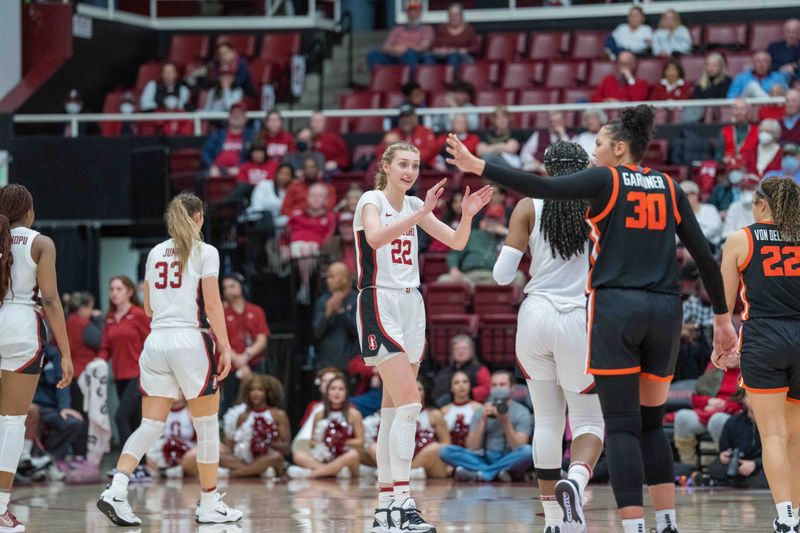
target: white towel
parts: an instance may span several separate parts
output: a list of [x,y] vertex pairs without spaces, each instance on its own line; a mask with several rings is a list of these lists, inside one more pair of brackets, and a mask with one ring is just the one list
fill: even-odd
[[109,368],[107,361],[96,359],[88,364],[78,380],[78,384],[84,397],[83,406],[83,411],[88,414],[88,448],[87,461],[91,464],[100,464],[104,454],[110,450],[111,433],[111,423],[108,411],[108,390]]

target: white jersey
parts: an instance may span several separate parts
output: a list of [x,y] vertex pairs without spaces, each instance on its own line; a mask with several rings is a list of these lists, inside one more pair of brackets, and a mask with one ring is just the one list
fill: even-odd
[[17,304],[34,305],[38,299],[39,293],[37,278],[37,265],[34,261],[31,253],[33,241],[39,232],[23,227],[19,227],[10,229],[11,237],[11,252],[13,259],[11,268],[10,285],[2,301]]
[[546,240],[542,232],[541,223],[544,201],[540,199],[532,199],[535,212],[535,222],[529,238],[529,243],[531,254],[530,274],[531,278],[525,287],[524,292],[529,296],[533,295],[545,297],[561,312],[566,312],[576,307],[585,307],[586,301],[585,288],[587,284],[589,266],[587,257],[588,241],[584,253],[572,257],[565,261],[557,252],[554,258],[551,246]]
[[220,264],[218,251],[212,246],[196,240],[188,264],[181,272],[181,266],[176,256],[172,238],[154,247],[148,256],[146,267],[145,278],[149,288],[150,306],[153,312],[151,329],[168,328],[205,328],[201,303],[200,281],[205,278],[218,277]]
[[421,199],[411,196],[404,197],[402,210],[398,212],[391,205],[382,190],[372,190],[363,194],[357,205],[353,222],[353,227],[357,249],[358,281],[358,288],[376,287],[398,289],[417,288],[420,284],[417,226],[413,226],[405,233],[390,243],[376,250],[372,249],[367,242],[362,221],[362,211],[365,205],[370,204],[377,206],[382,224],[388,226],[400,219],[406,218],[422,208],[424,203]]
[[188,444],[196,440],[195,432],[191,416],[187,407],[176,410],[170,410],[166,420],[164,432],[164,438],[168,439],[172,438]]
[[444,416],[445,422],[449,431],[453,430],[457,421],[467,426],[467,428],[470,424],[475,411],[471,402],[460,405],[453,403],[447,412]]

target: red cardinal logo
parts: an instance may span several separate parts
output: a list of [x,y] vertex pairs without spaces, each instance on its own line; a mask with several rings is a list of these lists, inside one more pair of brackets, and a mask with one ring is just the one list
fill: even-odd
[[367,339],[369,349],[373,351],[377,349],[378,345],[376,338],[374,334],[370,334]]

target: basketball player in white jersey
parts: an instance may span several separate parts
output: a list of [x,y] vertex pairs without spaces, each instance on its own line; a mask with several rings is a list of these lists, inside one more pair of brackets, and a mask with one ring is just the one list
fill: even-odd
[[[594,378],[584,372],[588,342],[586,326],[586,286],[588,274],[588,232],[584,217],[587,206],[585,202],[565,201],[548,201],[526,198],[517,203],[509,223],[509,232],[493,271],[494,279],[500,284],[508,284],[513,280],[524,251],[529,246],[531,253],[530,280],[525,288],[526,298],[519,310],[516,349],[520,367],[527,380],[534,410],[533,455],[545,518],[545,533],[586,532],[582,507],[584,490],[602,450],[604,426],[598,395],[592,393]],[[550,176],[563,175],[580,171],[588,165],[589,157],[579,144],[559,140],[545,151],[544,162]],[[569,421],[573,437],[568,479],[561,481],[562,443],[566,423],[565,408],[569,410]]]
[[462,202],[462,218],[456,230],[438,220],[432,212],[444,190],[445,179],[426,192],[425,201],[406,194],[418,178],[420,162],[419,150],[410,144],[397,143],[388,146],[381,157],[374,190],[366,192],[357,203],[353,224],[357,251],[358,275],[358,328],[363,356],[367,365],[376,366],[383,383],[383,396],[377,444],[379,499],[371,531],[375,533],[393,531],[436,532],[435,528],[422,519],[410,494],[409,480],[415,445],[416,422],[421,406],[416,377],[426,350],[424,305],[420,290],[417,225],[434,238],[454,249],[463,249],[469,237],[472,219],[491,198],[492,190],[488,185],[471,195],[468,187]]
[[[141,521],[132,511],[127,498],[129,476],[146,452],[163,434],[166,420],[173,402],[181,391],[187,400],[197,438],[196,453],[201,489],[200,501],[194,513],[198,523],[223,523],[241,520],[243,513],[226,505],[216,490],[220,443],[218,414],[219,408],[218,382],[227,377],[231,364],[231,350],[227,334],[218,281],[219,255],[214,247],[203,242],[200,231],[204,218],[202,201],[192,194],[182,193],[172,200],[165,215],[170,239],[153,248],[147,258],[144,291],[144,311],[152,317],[151,330],[140,358],[140,386],[142,393],[142,424],[125,443],[112,482],[101,495],[96,506],[115,524],[123,526],[140,525]],[[216,338],[220,354],[218,368],[214,361],[214,343],[203,320],[201,301],[205,302],[204,309]]]
[[0,188],[0,292],[3,296],[0,308],[0,533],[16,533],[25,531],[25,527],[8,510],[11,489],[21,453],[23,449],[26,416],[36,389],[44,360],[47,335],[43,318],[36,307],[41,293],[42,304],[61,354],[62,377],[57,388],[67,387],[72,380],[73,370],[63,311],[57,287],[55,266],[56,253],[53,241],[31,229],[34,219],[33,200],[28,190],[22,185],[12,184]]

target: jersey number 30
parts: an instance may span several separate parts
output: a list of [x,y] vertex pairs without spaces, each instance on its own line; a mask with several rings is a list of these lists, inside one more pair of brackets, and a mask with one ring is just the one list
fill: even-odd
[[164,289],[168,286],[175,289],[180,288],[182,284],[182,275],[179,261],[174,261],[171,263],[163,262],[159,262],[154,265],[158,278],[154,285],[155,289]]
[[[800,276],[800,246],[785,246],[782,248],[778,246],[765,246],[761,248],[762,255],[766,255],[763,260],[763,272],[766,277],[781,276]],[[784,260],[783,255],[789,256]]]
[[638,191],[632,191],[627,194],[626,200],[634,204],[634,216],[626,217],[625,224],[625,228],[656,230],[664,230],[666,227],[666,200],[664,194],[648,194]]
[[406,240],[397,239],[391,242],[391,255],[393,263],[398,264],[412,265],[411,252],[411,240]]

